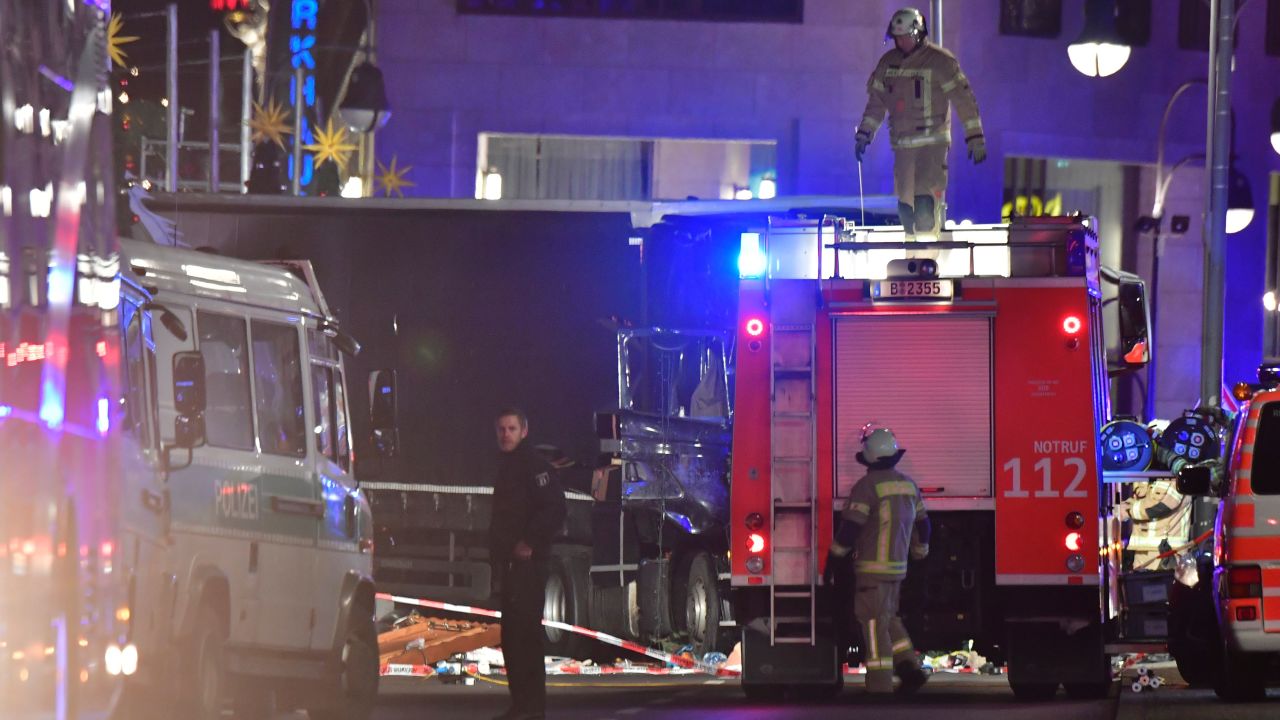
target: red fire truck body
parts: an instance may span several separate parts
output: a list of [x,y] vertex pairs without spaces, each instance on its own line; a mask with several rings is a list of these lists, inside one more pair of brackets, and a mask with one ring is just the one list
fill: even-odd
[[954,231],[929,246],[943,272],[930,273],[930,260],[885,262],[913,247],[892,230],[843,230],[837,222],[773,221],[760,241],[744,242],[745,276],[740,288],[732,467],[731,568],[736,617],[743,628],[743,682],[748,694],[794,685],[839,686],[849,594],[824,585],[823,573],[834,526],[850,490],[866,471],[855,460],[864,424],[889,426],[907,452],[898,468],[916,480],[935,528],[931,559],[911,564],[902,602],[918,648],[967,640],[1010,661],[1010,681],[1019,696],[1045,696],[1062,683],[1075,695],[1104,691],[1110,676],[1104,649],[1105,629],[1115,614],[1109,598],[1116,562],[1101,492],[1098,429],[1111,418],[1096,236],[1087,220],[1055,218]]

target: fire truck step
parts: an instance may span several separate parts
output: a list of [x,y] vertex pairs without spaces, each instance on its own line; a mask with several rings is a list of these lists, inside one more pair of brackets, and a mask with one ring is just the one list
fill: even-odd
[[780,598],[809,598],[812,594],[807,591],[780,591],[775,593],[775,597]]
[[774,411],[773,417],[778,418],[801,419],[807,419],[813,416],[807,412],[783,411]]
[[774,623],[775,627],[783,625],[798,625],[800,624],[807,625],[811,623],[812,618],[808,616],[783,616],[779,615],[774,617]]
[[799,636],[797,637],[774,637],[774,644],[812,644],[813,640],[812,636]]
[[773,462],[776,464],[807,464],[811,462],[812,458],[808,456],[778,456],[773,458]]
[[808,377],[811,373],[812,368],[808,366],[774,366],[773,371],[775,375],[791,376],[798,375]]
[[775,509],[785,509],[808,510],[812,509],[810,503],[802,501],[789,501],[775,500],[774,505]]

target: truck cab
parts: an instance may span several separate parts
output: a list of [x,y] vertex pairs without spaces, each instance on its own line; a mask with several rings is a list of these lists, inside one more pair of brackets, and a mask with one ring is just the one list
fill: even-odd
[[359,347],[335,325],[308,265],[287,268],[122,239],[121,273],[126,366],[138,396],[129,415],[149,430],[144,436],[165,479],[155,501],[169,517],[167,551],[157,554],[147,597],[167,607],[168,649],[145,658],[139,681],[174,689],[174,707],[185,717],[214,718],[228,701],[251,713],[266,712],[270,706],[307,708],[313,718],[368,717],[376,691],[378,667],[373,615],[371,517],[368,502],[352,476],[343,354]]

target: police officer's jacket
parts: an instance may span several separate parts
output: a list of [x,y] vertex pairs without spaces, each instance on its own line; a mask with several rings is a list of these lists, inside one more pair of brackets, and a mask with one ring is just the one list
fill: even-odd
[[567,509],[563,488],[554,469],[527,441],[522,441],[513,451],[501,454],[498,474],[495,481],[489,537],[490,557],[495,569],[500,570],[511,557],[514,546],[522,540],[532,548],[534,561],[548,560],[552,539],[559,534],[565,521]]
[[954,55],[945,49],[933,44],[926,38],[909,55],[894,47],[884,54],[868,80],[868,102],[857,131],[858,136],[870,141],[888,112],[891,147],[896,150],[933,144],[949,144],[951,140],[949,113],[951,103],[955,103],[956,113],[963,124],[965,143],[984,137],[975,96]]
[[867,473],[852,489],[841,519],[860,526],[854,549],[856,553],[855,572],[864,578],[898,582],[905,577],[915,522],[927,515],[918,487],[911,478],[892,468],[870,468]]

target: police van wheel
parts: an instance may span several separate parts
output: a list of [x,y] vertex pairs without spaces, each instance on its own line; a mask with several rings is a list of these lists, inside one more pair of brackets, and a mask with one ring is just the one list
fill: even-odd
[[353,612],[342,652],[342,670],[340,680],[341,696],[338,702],[325,707],[308,709],[308,716],[313,720],[367,720],[373,712],[379,685],[379,661],[376,632],[371,611],[365,613],[356,608]]
[[217,720],[221,717],[222,703],[226,687],[226,675],[224,645],[224,620],[213,608],[203,604],[198,612],[186,655],[188,664],[182,677],[179,699],[179,716],[196,720]]
[[1227,649],[1224,653],[1223,663],[1214,687],[1215,693],[1220,699],[1230,702],[1247,702],[1263,700],[1266,694],[1266,671],[1269,664],[1265,655],[1238,652]]

